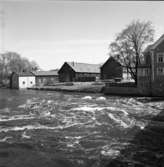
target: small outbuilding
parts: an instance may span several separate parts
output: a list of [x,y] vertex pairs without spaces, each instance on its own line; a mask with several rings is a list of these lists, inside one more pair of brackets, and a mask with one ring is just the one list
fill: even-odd
[[33,72],[34,76],[35,74],[36,80],[35,78],[36,82],[36,86],[52,85],[53,85],[58,82],[58,70],[51,70],[49,71],[41,71]]
[[35,85],[35,77],[33,73],[31,72],[27,72],[19,73],[13,72],[10,77],[10,87],[14,89],[25,88],[31,87]]
[[123,75],[123,68],[121,64],[112,57],[109,57],[107,61],[102,65],[100,69],[102,70],[100,70],[101,72],[101,80],[105,80],[118,78],[122,79]]
[[89,64],[85,63],[69,62],[65,62],[59,70],[58,72],[59,76],[59,81],[62,82],[85,82],[94,81],[99,78],[100,78],[100,65],[98,64]]

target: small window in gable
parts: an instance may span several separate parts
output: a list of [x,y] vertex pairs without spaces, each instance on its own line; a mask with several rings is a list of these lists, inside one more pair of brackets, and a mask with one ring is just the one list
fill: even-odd
[[22,82],[24,86],[25,82],[25,81]]

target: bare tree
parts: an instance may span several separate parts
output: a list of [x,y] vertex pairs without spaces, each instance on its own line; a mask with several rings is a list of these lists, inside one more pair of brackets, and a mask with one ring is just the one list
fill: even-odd
[[0,82],[6,82],[8,79],[11,73],[14,72],[20,73],[25,72],[35,71],[39,69],[39,67],[35,61],[30,61],[26,58],[21,57],[18,53],[14,52],[5,52],[7,53],[0,54]]
[[151,22],[149,21],[142,21],[139,20],[131,22],[125,29],[124,29],[117,35],[115,41],[110,44],[110,46],[111,54],[126,67],[130,73],[132,77],[135,81],[137,84],[137,67],[143,55],[143,53],[142,55],[144,49],[147,44],[153,41],[154,33],[154,29]]

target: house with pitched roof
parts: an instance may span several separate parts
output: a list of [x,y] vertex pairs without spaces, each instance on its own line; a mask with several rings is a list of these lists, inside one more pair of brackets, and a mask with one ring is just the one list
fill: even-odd
[[106,62],[102,65],[100,69],[102,70],[100,70],[101,72],[101,80],[117,80],[132,81],[132,78],[130,72],[127,67],[123,65],[113,57],[109,57]]
[[98,78],[100,77],[100,65],[98,64],[89,64],[85,63],[69,62],[65,62],[59,70],[58,72],[59,76],[59,81],[62,82],[83,82],[94,81]]
[[34,76],[35,74],[36,86],[53,85],[58,82],[58,70],[52,70],[48,71],[39,71],[33,72]]
[[150,45],[145,49],[144,54],[144,59],[138,66],[137,74],[138,78],[137,85],[139,90],[148,94],[148,95],[159,96],[164,96],[164,35],[162,35],[154,44]]
[[10,77],[10,87],[13,89],[26,88],[31,87],[35,85],[35,77],[33,73],[31,72],[25,72],[19,73],[13,72]]
[[109,57],[107,61],[101,66],[101,79],[104,80],[119,78],[122,79],[123,75],[123,68],[121,64],[112,57]]

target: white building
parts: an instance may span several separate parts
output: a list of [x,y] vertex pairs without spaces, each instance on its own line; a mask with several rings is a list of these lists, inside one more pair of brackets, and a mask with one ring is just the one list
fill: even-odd
[[10,79],[10,87],[13,88],[20,89],[18,88],[22,89],[20,88],[26,88],[31,87],[35,85],[35,78],[34,74],[30,72],[28,73],[17,73],[13,72]]

